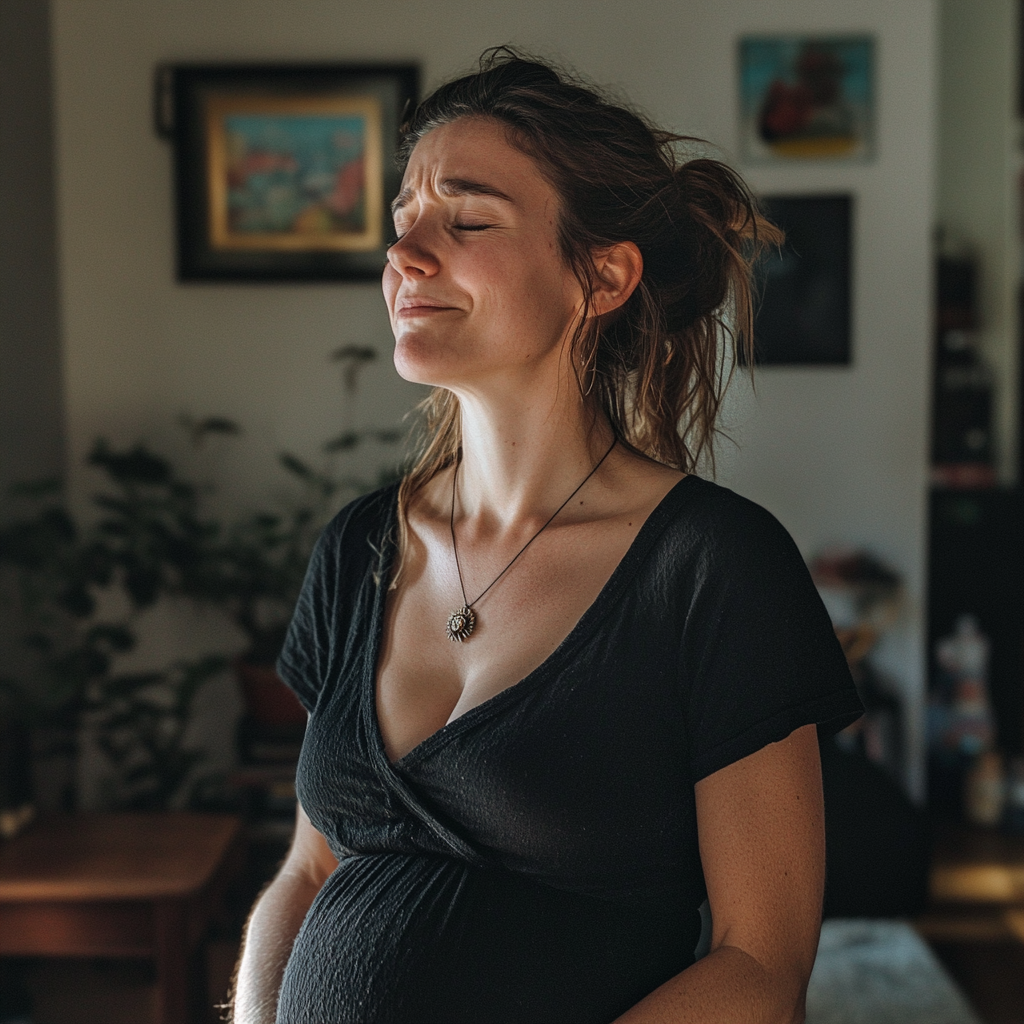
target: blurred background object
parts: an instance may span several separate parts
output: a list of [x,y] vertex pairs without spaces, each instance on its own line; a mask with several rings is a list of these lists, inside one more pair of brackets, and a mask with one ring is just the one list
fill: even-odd
[[928,897],[929,839],[925,815],[911,801],[901,784],[907,746],[905,713],[898,691],[872,663],[871,653],[884,634],[898,622],[904,602],[903,584],[897,572],[869,552],[850,547],[832,546],[819,553],[810,563],[811,575],[827,608],[866,711],[856,723],[820,744],[826,811],[827,877],[824,912],[826,917],[869,918],[913,917],[924,910]]
[[936,339],[932,442],[932,480],[936,485],[956,488],[987,487],[996,484],[993,408],[994,375],[980,349],[978,339],[978,259],[972,255],[955,256],[943,254],[945,236],[940,229],[938,242]]
[[762,299],[755,314],[756,365],[842,365],[851,362],[852,234],[852,197],[848,195],[762,196],[764,213],[785,231],[786,239],[779,252],[769,254],[758,269]]
[[0,840],[11,838],[23,829],[35,815],[31,779],[31,766],[32,762],[29,732],[22,721],[13,714],[10,696],[0,692]]
[[871,662],[870,654],[883,635],[898,622],[904,599],[903,585],[898,574],[870,553],[852,548],[832,547],[824,550],[811,561],[811,573],[831,618],[865,707],[865,716],[838,736],[837,742],[846,750],[858,749],[871,761],[883,767],[898,781],[902,777],[906,747],[904,714],[897,690]]
[[966,777],[975,758],[989,748],[1011,759],[1024,753],[1024,598],[1024,505],[1018,488],[986,487],[978,489],[935,489],[931,497],[930,565],[928,622],[929,650],[929,748],[928,761],[930,804],[938,813],[961,815]]

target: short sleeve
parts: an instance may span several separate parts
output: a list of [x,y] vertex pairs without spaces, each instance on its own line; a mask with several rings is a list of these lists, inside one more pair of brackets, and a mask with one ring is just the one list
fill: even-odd
[[308,712],[313,711],[336,662],[339,644],[343,644],[349,608],[367,573],[372,571],[373,546],[366,525],[379,526],[381,522],[380,502],[388,497],[381,491],[348,504],[323,530],[313,550],[302,586],[277,664],[278,674],[295,693]]
[[326,529],[319,538],[311,556],[305,577],[277,664],[278,674],[295,693],[308,712],[314,709],[328,672],[334,641],[331,623],[336,621],[336,573],[331,572],[331,563],[336,561],[336,546],[330,533]]
[[831,622],[798,549],[784,528],[766,510],[721,488],[724,499],[718,508],[686,621],[683,648],[683,674],[688,683],[687,703],[692,773],[695,782],[810,723],[818,726],[820,734],[835,732],[856,720],[863,710]]

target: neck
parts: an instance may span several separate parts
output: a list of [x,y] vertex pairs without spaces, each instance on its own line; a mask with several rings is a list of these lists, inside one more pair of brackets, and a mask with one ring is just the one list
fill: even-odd
[[505,402],[485,401],[471,395],[460,395],[462,434],[462,458],[458,482],[458,517],[475,520],[483,531],[497,533],[546,519],[587,475],[610,446],[614,433],[603,415],[586,406],[572,382],[573,401],[534,398],[533,402],[516,396]]

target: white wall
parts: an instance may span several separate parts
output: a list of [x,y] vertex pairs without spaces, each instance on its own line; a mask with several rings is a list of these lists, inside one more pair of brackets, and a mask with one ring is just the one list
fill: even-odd
[[[929,234],[931,225],[936,53],[934,0],[734,0],[727,4],[653,0],[568,4],[550,0],[350,3],[309,0],[53,0],[68,409],[72,462],[77,465],[93,436],[167,438],[180,411],[225,413],[244,421],[250,433],[229,455],[205,457],[235,500],[251,499],[275,484],[269,453],[284,445],[308,451],[338,423],[339,390],[323,359],[339,342],[368,340],[387,352],[390,338],[382,304],[374,285],[245,286],[174,283],[170,153],[150,129],[150,80],[154,63],[174,60],[285,59],[416,60],[427,86],[471,65],[482,48],[504,40],[568,59],[599,82],[619,86],[663,123],[736,150],[735,44],[739,33],[754,31],[870,31],[879,39],[879,157],[870,165],[759,169],[749,175],[756,187],[774,192],[851,190],[857,195],[854,366],[843,369],[775,369],[762,375],[756,400],[739,396],[730,413],[743,449],[723,460],[722,480],[765,504],[789,527],[806,554],[831,539],[869,546],[907,576],[912,609],[886,657],[919,720],[922,683],[922,609],[929,330]],[[382,364],[367,378],[362,415],[380,422],[394,420],[417,395]],[[914,790],[920,791],[919,736],[915,730]]]
[[1021,279],[1018,176],[1021,162],[1017,140],[1019,129],[1015,111],[1019,4],[1016,0],[940,0],[940,65],[937,182],[937,219],[946,231],[952,246],[964,245],[979,259],[979,348],[995,372],[996,388],[993,426],[999,475],[1004,483],[1014,483],[1017,475],[1019,355],[1017,297]]
[[63,472],[63,400],[58,313],[57,246],[54,186],[49,9],[35,0],[0,0],[0,518],[16,510],[9,498],[11,484],[59,475]]

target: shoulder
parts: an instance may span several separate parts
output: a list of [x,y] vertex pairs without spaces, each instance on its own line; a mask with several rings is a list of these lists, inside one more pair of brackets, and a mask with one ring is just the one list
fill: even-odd
[[681,614],[680,666],[685,680],[693,749],[691,765],[695,782],[783,738],[801,726],[814,723],[832,732],[857,719],[861,707],[844,657],[804,559],[787,531],[768,510],[724,487],[694,477],[681,483],[679,498],[665,532],[666,552],[676,556],[671,570],[661,573],[674,581]]
[[789,533],[773,514],[763,507],[727,488],[691,474],[683,480],[670,492],[663,537],[668,550],[698,558],[716,566],[732,564],[752,567],[758,564],[784,562],[805,565]]
[[344,634],[344,624],[351,620],[368,577],[376,571],[385,544],[397,493],[397,483],[358,498],[341,509],[322,531],[313,549],[277,665],[279,674],[295,691],[308,711],[313,710],[336,658],[339,640]]

